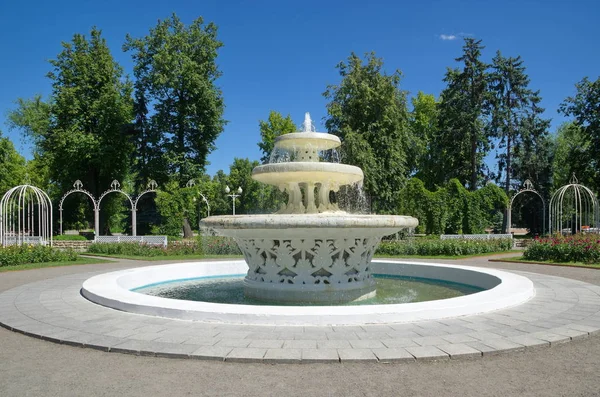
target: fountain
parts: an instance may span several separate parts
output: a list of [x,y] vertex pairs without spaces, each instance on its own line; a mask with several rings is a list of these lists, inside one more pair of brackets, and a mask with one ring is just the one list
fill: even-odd
[[337,136],[325,133],[315,132],[309,113],[306,113],[302,131],[283,135],[276,139],[274,150],[287,152],[290,162],[270,163],[256,167],[252,174],[253,179],[277,187],[288,194],[288,201],[276,214],[260,215],[213,216],[203,219],[204,226],[214,229],[217,233],[234,238],[244,255],[249,270],[243,282],[246,297],[267,301],[327,303],[340,303],[373,297],[376,292],[370,264],[374,253],[382,237],[406,228],[415,228],[418,224],[417,219],[407,216],[385,215],[360,215],[346,213],[330,200],[331,194],[339,191],[340,187],[363,182],[363,173],[361,169],[350,165],[320,161],[322,152],[339,147],[341,143]]

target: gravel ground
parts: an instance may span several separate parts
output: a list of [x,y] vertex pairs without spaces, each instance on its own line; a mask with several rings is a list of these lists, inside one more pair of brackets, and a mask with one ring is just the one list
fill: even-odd
[[[600,396],[600,335],[551,347],[467,360],[395,364],[247,364],[143,357],[104,352],[55,344],[32,338],[0,328],[0,396],[175,396],[185,395],[246,396],[427,396]],[[147,265],[139,262],[124,260],[112,263],[0,273],[0,291],[34,281],[66,274]],[[485,258],[461,260],[460,264],[537,272],[581,280],[600,285],[600,270],[504,263],[491,263]]]

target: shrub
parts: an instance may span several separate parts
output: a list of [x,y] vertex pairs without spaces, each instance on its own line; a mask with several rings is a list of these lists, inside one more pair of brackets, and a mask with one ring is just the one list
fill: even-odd
[[588,264],[600,264],[600,236],[592,234],[578,234],[566,237],[559,235],[547,238],[535,238],[532,243],[528,246],[522,257],[527,260],[565,262],[582,262]]
[[375,253],[379,255],[402,256],[420,255],[425,256],[436,256],[440,255],[447,256],[457,256],[489,253],[494,252],[507,251],[512,248],[512,239],[478,240],[459,239],[445,240],[421,239],[413,239],[411,240],[387,241],[382,242]]
[[7,266],[11,266],[32,263],[60,262],[77,260],[78,256],[76,252],[72,250],[57,250],[47,246],[35,245],[13,245],[15,246],[0,247],[0,267]]
[[53,237],[53,240],[60,241],[87,241],[87,237],[80,235],[68,235],[64,234],[66,235],[58,235]]
[[202,255],[202,247],[194,241],[190,242],[182,241],[173,241],[168,244],[167,247],[137,243],[133,242],[129,243],[94,243],[89,246],[88,252],[93,253],[111,255],[142,256],[152,257],[165,256],[198,255]]

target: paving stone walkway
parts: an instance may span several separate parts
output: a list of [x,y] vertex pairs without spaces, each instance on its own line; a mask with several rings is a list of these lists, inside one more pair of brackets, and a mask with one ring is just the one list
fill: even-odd
[[536,289],[536,296],[522,305],[485,314],[432,321],[355,326],[317,326],[313,327],[228,325],[168,319],[121,312],[91,303],[81,296],[79,291],[83,281],[97,273],[74,274],[23,285],[0,294],[0,325],[8,329],[53,342],[109,351],[142,355],[243,362],[309,363],[320,362],[383,362],[472,358],[518,350],[547,347],[600,333],[600,286],[564,278],[534,273],[514,272],[532,279]]

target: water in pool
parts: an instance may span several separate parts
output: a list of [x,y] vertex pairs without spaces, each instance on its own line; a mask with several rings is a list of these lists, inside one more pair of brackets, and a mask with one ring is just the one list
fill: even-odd
[[[300,302],[288,303],[270,303],[249,299],[244,296],[243,285],[244,274],[226,277],[210,278],[201,278],[163,283],[135,289],[135,292],[172,299],[232,304],[265,305],[312,305]],[[346,304],[345,305],[399,304],[451,298],[470,294],[482,291],[480,288],[464,284],[452,283],[440,280],[436,280],[384,275],[374,275],[377,291],[376,297]]]

